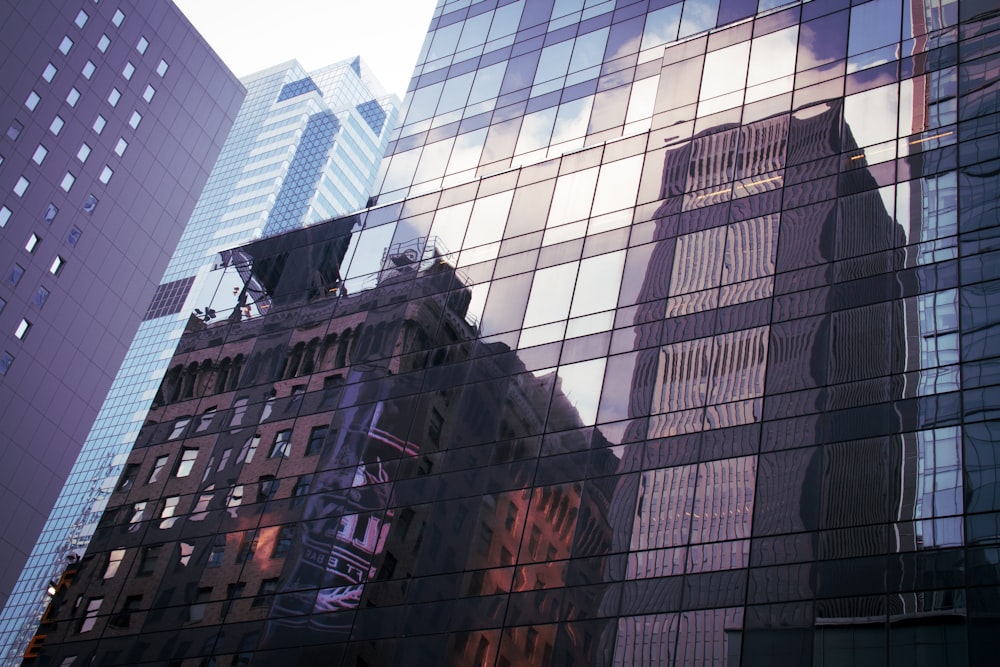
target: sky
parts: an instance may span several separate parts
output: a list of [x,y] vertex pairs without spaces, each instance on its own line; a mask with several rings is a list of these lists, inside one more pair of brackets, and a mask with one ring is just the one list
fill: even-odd
[[308,70],[318,69],[333,62],[360,55],[386,89],[403,98],[436,3],[435,0],[368,0],[361,2],[350,0],[174,0],[176,4],[238,78],[295,58]]

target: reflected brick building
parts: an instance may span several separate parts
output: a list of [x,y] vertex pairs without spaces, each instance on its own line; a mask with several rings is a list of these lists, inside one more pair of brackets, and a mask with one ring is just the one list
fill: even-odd
[[221,253],[206,311],[194,314],[90,550],[55,597],[30,664],[138,664],[539,665],[992,664],[997,622],[997,510],[991,402],[995,380],[993,238],[996,219],[996,56],[985,47],[1000,25],[986,7],[871,1],[848,8],[820,0],[776,7],[738,3],[548,2],[440,3],[380,180],[377,206],[321,225]]

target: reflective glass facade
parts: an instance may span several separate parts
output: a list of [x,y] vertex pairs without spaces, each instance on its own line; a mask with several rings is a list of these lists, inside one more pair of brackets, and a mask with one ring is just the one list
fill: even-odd
[[67,570],[39,631],[37,664],[99,664],[578,665],[993,665],[1000,595],[996,437],[997,252],[999,19],[992,4],[886,0],[791,3],[598,1],[472,2],[440,2],[378,185],[378,207],[224,252],[199,297],[218,317],[191,316],[85,558]]
[[[212,269],[218,251],[264,236],[301,227],[361,208],[367,203],[373,180],[388,139],[399,101],[385,93],[358,57],[308,73],[296,62],[288,62],[244,78],[246,97],[156,291],[148,305],[139,328],[68,479],[20,577],[1,622],[15,638],[7,654],[8,664],[17,664],[48,601],[47,582],[60,576],[67,559],[83,554],[157,388],[189,314],[197,308],[208,322],[213,316],[197,298],[204,278]],[[194,87],[189,95],[205,95]]]
[[[0,658],[23,620],[14,609],[21,601],[14,586],[22,567],[36,565],[31,551],[63,486],[175,246],[201,192],[246,91],[171,2],[150,3],[127,0],[40,0],[31,2],[0,1],[0,371],[0,608]],[[36,607],[50,573],[32,591]]]

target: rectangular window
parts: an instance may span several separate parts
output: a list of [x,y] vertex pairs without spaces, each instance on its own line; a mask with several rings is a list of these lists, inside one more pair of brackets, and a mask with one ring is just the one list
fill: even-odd
[[40,286],[36,292],[35,296],[33,298],[33,304],[36,308],[41,309],[44,305],[50,293],[45,287]]
[[109,166],[105,165],[100,174],[99,179],[101,183],[106,184],[108,183],[113,175],[113,170]]
[[225,542],[223,541],[219,543],[213,544],[210,550],[206,566],[210,568],[220,567],[223,563],[225,551]]
[[130,126],[134,129],[138,127],[143,117],[137,111],[133,111],[128,122]]
[[180,459],[174,476],[179,478],[189,476],[192,470],[198,454],[198,450],[194,448],[183,448]]
[[24,273],[24,268],[15,262],[11,268],[8,276],[8,280],[12,285],[16,286],[19,282]]
[[154,573],[162,549],[162,545],[151,545],[142,547],[140,562],[137,571],[137,576],[147,576]]
[[120,27],[125,17],[125,15],[120,9],[115,11],[114,16],[113,14],[112,22],[116,27]]
[[124,558],[126,551],[125,549],[114,549],[108,553],[108,558],[104,574],[103,575],[103,579],[110,579],[116,576],[117,573]]
[[14,334],[17,339],[23,340],[31,326],[30,322],[23,318],[22,318],[19,323],[15,330]]
[[117,492],[125,492],[132,488],[137,477],[140,468],[139,464],[134,463],[130,463],[125,466],[115,490]]
[[40,100],[40,96],[36,92],[32,90],[27,98],[25,102],[25,106],[30,110],[34,110]]
[[168,65],[165,60],[161,59],[158,64],[156,69],[156,73],[162,78],[165,74],[169,66]]
[[106,34],[102,34],[102,35],[98,42],[98,48],[102,53],[105,52],[110,44],[110,40]]
[[53,275],[58,275],[65,263],[65,260],[61,256],[57,255],[53,260],[49,268],[50,273]]
[[54,204],[50,203],[47,207],[45,212],[43,218],[46,223],[51,223],[56,217],[58,213],[58,208]]
[[60,184],[60,186],[64,191],[69,192],[73,185],[75,181],[75,176],[71,172],[67,172],[64,176]]
[[81,162],[85,162],[89,156],[91,152],[91,148],[87,143],[83,143],[76,154],[76,158]]
[[288,458],[291,453],[291,430],[284,430],[277,433],[269,453],[268,458],[276,458],[274,457]]
[[96,208],[96,207],[99,202],[98,198],[94,194],[89,194],[86,199],[84,203],[82,208],[85,213],[92,214]]
[[37,234],[33,233],[29,236],[25,246],[25,250],[30,253],[33,253],[37,247],[41,239]]
[[322,449],[329,430],[329,426],[318,426],[311,429],[309,441],[307,445],[306,456],[314,455],[320,453]]
[[120,611],[112,616],[109,622],[110,625],[121,628],[128,628],[130,624],[132,614],[141,608],[142,595],[129,595],[126,599]]
[[58,136],[61,130],[64,125],[64,121],[61,117],[57,115],[50,124],[49,131],[54,135]]
[[165,468],[170,455],[164,455],[156,458],[152,469],[149,476],[146,481],[147,484],[155,483],[161,478],[162,472]]
[[23,196],[27,189],[30,183],[24,176],[20,176],[18,180],[13,189],[14,193],[19,197]]
[[113,88],[109,95],[107,99],[108,103],[113,107],[117,105],[121,97],[121,93],[117,88]]
[[148,41],[143,35],[139,40],[136,46],[137,51],[141,54],[145,53],[149,45]]
[[58,46],[60,52],[65,55],[69,52],[73,45],[73,41],[67,36],[64,36],[60,43],[59,48]]
[[130,62],[126,62],[122,72],[122,76],[127,80],[131,79],[135,71],[135,66]]
[[6,351],[4,351],[0,356],[0,375],[6,375],[10,368],[14,359],[13,355]]
[[114,149],[114,151],[118,156],[122,156],[128,146],[127,141],[123,138],[119,138]]
[[57,73],[57,69],[50,61],[44,69],[42,74],[42,78],[47,82],[51,82],[56,74]]
[[86,12],[81,9],[76,16],[75,23],[79,28],[83,28],[86,23],[88,19],[88,16]]
[[204,618],[208,602],[210,601],[212,589],[211,587],[202,587],[197,590],[194,601],[189,608],[189,621],[195,622],[202,621]]
[[84,616],[81,622],[79,630],[80,633],[88,632],[94,628],[103,599],[99,597],[89,599],[86,606]]
[[277,592],[278,578],[270,578],[261,581],[257,596],[253,600],[251,607],[259,607],[268,605],[273,595]]
[[76,226],[72,226],[69,232],[68,231],[66,242],[71,246],[75,246],[79,240],[83,232]]
[[70,89],[70,90],[66,97],[66,101],[69,106],[74,107],[79,99],[80,95],[79,91],[74,87]]
[[8,207],[4,206],[0,206],[0,228],[5,227],[7,223],[10,219],[12,215],[11,211]]
[[47,155],[48,151],[43,145],[39,144],[34,153],[32,159],[36,164],[41,165]]
[[143,94],[143,98],[148,104],[152,100],[155,93],[155,89],[151,85],[147,85],[144,90]]
[[85,64],[82,70],[82,74],[86,79],[90,79],[96,70],[96,66],[92,61],[88,60]]
[[13,141],[18,138],[23,129],[23,124],[16,120],[14,120],[8,128],[7,133],[7,137]]
[[141,501],[133,504],[133,508],[132,515],[129,521],[130,524],[136,524],[143,520],[147,503],[147,501]]

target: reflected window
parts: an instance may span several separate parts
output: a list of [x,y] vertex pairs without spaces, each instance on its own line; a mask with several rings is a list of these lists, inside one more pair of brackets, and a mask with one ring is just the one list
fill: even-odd
[[87,603],[79,629],[80,633],[88,632],[94,628],[103,599],[100,596],[96,598],[90,598]]
[[126,553],[126,549],[114,549],[108,553],[108,558],[103,576],[103,579],[110,579],[116,576]]
[[321,452],[326,438],[329,431],[329,426],[315,426],[311,431],[305,455],[308,456],[317,454]]
[[117,492],[126,492],[133,486],[137,478],[140,466],[134,463],[126,464],[115,490]]
[[32,301],[34,306],[40,309],[45,303],[50,294],[49,290],[44,287],[40,286],[36,292],[34,296]]
[[65,261],[62,257],[57,255],[53,260],[49,268],[49,272],[53,275],[58,275],[62,269],[65,263]]
[[166,467],[169,457],[167,454],[156,458],[152,469],[146,483],[149,484],[159,481],[162,477],[163,471]]
[[181,452],[181,457],[178,463],[177,469],[174,476],[180,478],[189,476],[191,473],[198,454],[198,450],[194,448],[183,448]]
[[208,603],[210,601],[212,589],[211,587],[199,587],[195,595],[195,599],[189,608],[189,621],[195,622],[202,621],[204,618]]
[[278,457],[287,458],[291,455],[291,435],[292,431],[290,429],[277,432],[267,458],[274,458]]
[[162,545],[150,545],[142,547],[139,565],[136,572],[137,576],[148,576],[154,573],[157,563],[161,557]]
[[271,596],[277,593],[278,585],[278,578],[270,578],[261,581],[257,595],[253,599],[251,606],[256,607],[266,606],[270,602]]
[[183,434],[186,428],[191,421],[191,417],[183,417],[176,420],[168,439],[169,440],[180,438]]

